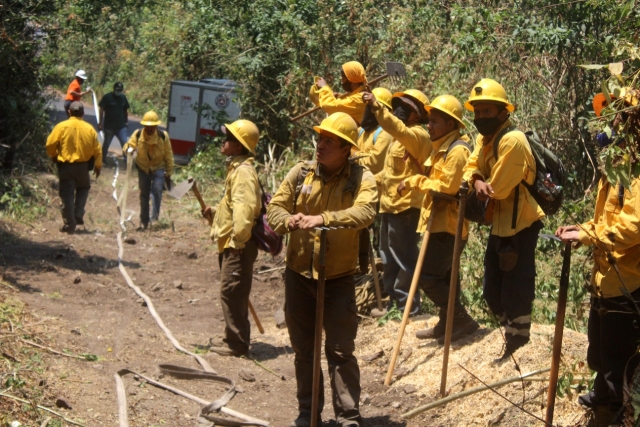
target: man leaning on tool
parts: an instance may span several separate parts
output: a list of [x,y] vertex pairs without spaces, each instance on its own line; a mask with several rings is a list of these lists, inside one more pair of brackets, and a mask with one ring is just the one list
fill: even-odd
[[[226,136],[220,152],[227,156],[225,186],[223,197],[216,209],[211,231],[211,239],[218,242],[218,252],[220,271],[220,300],[225,321],[225,329],[224,336],[210,338],[211,351],[223,356],[241,356],[247,354],[250,346],[249,299],[252,283],[253,267],[258,251],[256,243],[252,237],[252,229],[261,209],[261,190],[254,164],[254,158],[259,138],[259,130],[253,122],[246,120],[239,120],[221,127]],[[204,216],[212,214],[208,206],[203,212]]]
[[[593,219],[583,224],[559,227],[555,234],[566,243],[575,241],[594,246],[593,253],[594,266],[591,277],[591,306],[589,316],[587,361],[590,368],[597,372],[592,391],[578,398],[580,404],[593,410],[595,414],[595,426],[622,425],[623,387],[625,368],[630,379],[636,364],[627,363],[637,350],[640,333],[638,326],[638,309],[640,298],[640,236],[638,230],[640,223],[640,177],[631,181],[630,188],[625,188],[621,183],[611,184],[604,175],[600,180]],[[626,87],[621,97],[627,110],[616,115],[613,122],[623,123],[630,135],[635,134],[635,138],[640,137],[640,131],[628,118],[630,107],[635,106],[635,114],[639,115],[640,94],[631,92]],[[621,147],[633,139],[614,134],[609,136],[603,131],[597,139],[601,148],[615,142]],[[601,93],[594,97],[593,105],[596,115],[600,117],[602,108],[608,104]],[[625,296],[623,290],[629,294]]]
[[[464,178],[480,200],[489,200],[493,207],[493,216],[491,230],[485,253],[484,265],[485,271],[483,293],[490,309],[505,328],[506,348],[500,360],[504,360],[529,341],[532,305],[535,295],[535,249],[544,214],[523,183],[532,184],[535,179],[536,165],[531,149],[524,133],[512,127],[509,117],[516,107],[508,101],[504,88],[493,79],[482,79],[472,90],[465,107],[474,113],[474,123],[479,133],[474,150],[465,169]],[[494,144],[498,144],[497,159],[494,155]]]
[[346,92],[345,96],[338,98],[322,77],[315,77],[315,84],[311,87],[309,95],[312,102],[329,114],[340,112],[348,113],[359,125],[362,121],[365,109],[365,104],[362,100],[361,93],[365,88],[367,81],[364,67],[358,61],[351,61],[341,65],[341,83],[342,89]]
[[90,187],[90,177],[89,172],[92,168],[97,179],[100,174],[102,159],[101,148],[94,128],[83,120],[84,111],[83,104],[78,101],[73,101],[69,107],[70,118],[56,125],[47,139],[46,144],[47,153],[57,165],[59,180],[59,193],[62,204],[61,210],[64,223],[61,232],[73,233],[77,225],[83,225],[84,210]]
[[[364,101],[369,103],[378,123],[394,140],[390,145],[385,161],[381,179],[380,208],[381,217],[380,240],[380,253],[383,263],[383,279],[385,291],[391,298],[390,303],[396,302],[399,309],[403,311],[406,305],[414,269],[418,258],[418,244],[419,236],[416,231],[418,224],[424,195],[415,191],[404,195],[398,195],[397,187],[400,182],[416,174],[423,173],[423,165],[431,153],[431,143],[428,133],[421,125],[427,121],[428,114],[424,107],[430,103],[427,96],[419,90],[410,89],[393,95],[392,100],[393,114],[371,93],[365,92],[362,97]],[[420,308],[420,298],[417,292],[412,305],[412,314],[417,314]]]
[[[416,332],[416,337],[423,339],[437,339],[440,344],[444,343],[445,330],[458,212],[458,204],[434,201],[431,191],[447,194],[455,197],[462,181],[464,168],[471,153],[470,148],[462,138],[461,131],[465,126],[462,120],[462,105],[456,98],[450,95],[437,96],[426,109],[429,113],[428,129],[433,149],[425,165],[425,175],[418,174],[404,180],[398,185],[398,193],[408,190],[425,194],[417,232],[425,233],[430,215],[433,215],[430,235],[424,260],[421,268],[420,285],[425,294],[439,309],[439,320],[435,327]],[[460,301],[460,280],[458,277],[454,314],[452,341],[459,339],[477,330],[479,326],[469,315]],[[468,224],[465,220],[462,238],[465,244],[468,236]]]
[[322,226],[339,228],[327,231],[326,256],[326,291],[324,303],[324,328],[326,336],[325,349],[331,380],[334,409],[338,424],[342,427],[362,427],[362,419],[359,411],[360,377],[357,361],[353,354],[358,321],[353,274],[356,269],[359,230],[366,228],[374,219],[377,193],[375,180],[371,172],[359,165],[348,161],[351,149],[356,146],[357,126],[354,120],[346,113],[334,113],[313,129],[320,134],[315,162],[301,162],[290,171],[271,201],[267,211],[269,225],[280,234],[290,233],[289,244],[287,248],[285,278],[285,316],[292,346],[295,353],[295,363],[299,417],[290,425],[294,427],[310,426],[312,416],[320,418],[325,394],[320,390],[319,414],[311,414],[317,279],[318,279],[319,239],[320,232],[314,229]]

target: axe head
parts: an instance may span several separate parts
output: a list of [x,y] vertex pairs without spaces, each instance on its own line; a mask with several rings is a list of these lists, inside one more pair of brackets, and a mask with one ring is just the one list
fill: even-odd
[[174,186],[168,193],[168,195],[176,199],[180,199],[190,190],[193,185],[195,181],[193,179],[189,179]]
[[405,79],[407,75],[405,68],[403,64],[398,62],[386,62],[385,64],[386,68],[386,72],[393,82],[398,83]]

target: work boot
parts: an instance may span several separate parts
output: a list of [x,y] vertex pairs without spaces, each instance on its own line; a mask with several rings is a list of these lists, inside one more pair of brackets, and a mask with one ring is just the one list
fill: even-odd
[[135,230],[138,231],[144,231],[148,229],[148,222],[144,222],[140,224],[140,226]]
[[589,391],[589,392],[583,395],[579,396],[578,401],[578,402],[582,407],[590,409],[594,409],[596,407],[597,403],[595,403],[595,392],[593,391]]
[[75,218],[76,224],[77,225],[84,225],[84,223],[83,218],[79,218],[77,217]]
[[418,330],[415,335],[419,339],[438,339],[445,336],[445,328],[446,326],[443,318],[442,317],[434,327],[421,330]]
[[60,231],[65,233],[72,234],[75,232],[75,226],[70,226],[65,224],[60,230]]
[[213,352],[221,356],[229,356],[240,357],[245,356],[248,354],[248,350],[244,351],[237,350],[233,349],[226,345],[222,346],[210,346],[209,351]]
[[[465,315],[460,322],[454,321],[453,329],[451,337],[451,342],[458,340],[474,332],[479,328],[479,324],[473,319],[465,312],[466,317]],[[445,341],[444,332],[442,336],[438,338],[438,344],[443,345]]]
[[[311,421],[310,414],[305,413],[301,413],[296,419],[289,424],[289,427],[310,427],[311,425]],[[321,418],[318,418],[318,422],[317,424],[318,426],[322,426],[322,422]]]
[[508,338],[505,346],[505,350],[503,354],[500,358],[494,360],[494,363],[500,363],[506,360],[510,359],[511,355],[515,353],[515,351],[527,344],[529,340],[529,337],[517,336],[518,337]]

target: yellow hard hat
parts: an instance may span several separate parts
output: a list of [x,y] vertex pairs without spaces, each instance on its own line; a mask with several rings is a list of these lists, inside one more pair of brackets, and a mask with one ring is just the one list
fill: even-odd
[[140,122],[141,125],[146,126],[156,126],[161,124],[161,122],[158,117],[157,113],[153,111],[149,111],[144,114],[143,118]]
[[355,147],[355,149],[360,150],[356,142],[358,134],[358,126],[354,119],[346,113],[340,112],[332,114],[323,120],[319,126],[314,126],[313,129],[320,134],[323,130],[333,134],[347,141]]
[[[634,90],[629,87],[625,87],[610,93],[610,98],[613,100],[619,98],[623,98],[625,103],[631,106],[635,106],[639,104],[640,93]],[[603,93],[599,93],[594,96],[593,101],[593,105],[594,111],[597,117],[600,117],[602,111],[608,104],[605,96]]]
[[466,127],[462,120],[463,112],[462,104],[454,96],[448,95],[440,95],[433,100],[430,105],[425,106],[425,108],[429,113],[433,109],[440,111],[448,115],[458,121],[463,128]]
[[471,92],[469,99],[464,104],[465,108],[470,111],[474,111],[473,102],[484,101],[501,103],[506,105],[507,111],[511,112],[515,111],[514,105],[509,102],[507,98],[506,92],[501,84],[492,79],[485,78],[475,85]]
[[222,131],[226,134],[228,130],[238,141],[254,155],[256,154],[256,149],[259,139],[259,131],[256,125],[252,121],[241,119],[229,124],[225,124]]
[[409,96],[422,103],[423,107],[429,104],[429,100],[427,96],[422,92],[420,90],[414,89],[409,89],[402,92],[398,92],[393,94],[393,98],[407,96]]
[[392,97],[392,93],[387,89],[382,87],[377,87],[372,90],[373,95],[376,97],[377,101],[381,103],[390,109],[392,109],[391,102]]

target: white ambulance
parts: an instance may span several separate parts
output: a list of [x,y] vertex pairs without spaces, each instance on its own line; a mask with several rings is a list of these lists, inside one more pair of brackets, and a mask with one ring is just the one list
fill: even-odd
[[167,127],[176,161],[180,163],[186,163],[195,152],[197,146],[201,143],[205,136],[216,136],[220,131],[220,125],[234,121],[240,116],[240,108],[236,101],[236,83],[230,80],[218,79],[203,79],[198,82],[184,81],[172,81],[170,88],[170,98]]

